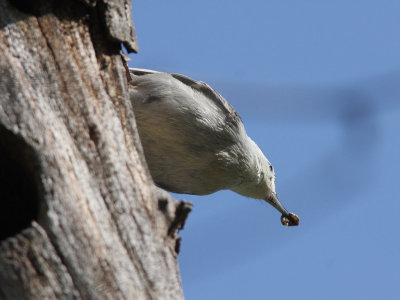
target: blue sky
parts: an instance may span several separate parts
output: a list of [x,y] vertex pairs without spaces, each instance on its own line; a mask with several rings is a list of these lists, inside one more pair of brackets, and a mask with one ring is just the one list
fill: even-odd
[[248,134],[255,140],[275,167],[277,174],[277,190],[284,205],[299,215],[302,224],[297,228],[281,227],[279,213],[265,203],[224,191],[208,196],[173,195],[178,199],[186,199],[194,202],[194,208],[181,235],[183,239],[179,259],[184,291],[187,299],[275,299],[279,297],[295,297],[299,299],[397,299],[400,279],[400,240],[398,236],[400,203],[399,171],[400,129],[400,1],[196,1],[165,1],[137,0],[132,4],[140,51],[138,55],[131,55],[131,66],[184,74],[209,83],[231,102],[242,117]]

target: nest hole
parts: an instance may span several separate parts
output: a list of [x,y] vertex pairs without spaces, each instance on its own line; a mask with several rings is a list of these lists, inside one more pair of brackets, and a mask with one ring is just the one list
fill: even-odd
[[35,152],[24,140],[0,125],[0,241],[15,235],[31,225],[32,221],[37,220],[39,208],[39,201],[37,185],[38,164],[35,158]]

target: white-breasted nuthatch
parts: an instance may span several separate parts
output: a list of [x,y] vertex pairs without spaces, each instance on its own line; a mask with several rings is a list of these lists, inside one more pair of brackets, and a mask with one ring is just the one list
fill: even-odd
[[299,219],[296,215],[287,211],[277,198],[275,187],[275,175],[273,167],[253,140],[248,137],[240,117],[232,106],[217,92],[208,85],[179,74],[170,74],[154,71],[139,69],[130,69],[131,80],[129,90],[131,100],[133,104],[139,134],[150,171],[155,183],[159,186],[171,192],[201,195],[209,194],[219,190],[228,189],[244,196],[264,200],[269,203],[282,213],[281,220],[282,224],[288,226],[299,225]]

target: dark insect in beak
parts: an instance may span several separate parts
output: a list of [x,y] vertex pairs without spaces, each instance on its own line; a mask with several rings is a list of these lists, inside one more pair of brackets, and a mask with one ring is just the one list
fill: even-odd
[[300,221],[299,222],[299,217],[293,213],[287,211],[285,208],[274,194],[265,199],[268,203],[275,207],[278,211],[282,213],[281,220],[282,225],[287,226],[298,226]]
[[289,212],[287,215],[282,214],[281,219],[281,221],[282,225],[287,226],[298,226],[300,221],[299,220],[298,216],[294,214]]

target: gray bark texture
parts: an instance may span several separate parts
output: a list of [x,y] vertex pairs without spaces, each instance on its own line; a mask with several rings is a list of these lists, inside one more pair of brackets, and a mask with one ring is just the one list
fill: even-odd
[[120,53],[122,43],[129,52],[137,51],[135,31],[132,20],[130,0],[30,0],[0,0],[0,277],[0,299],[183,299],[183,295],[177,261],[180,240],[177,234],[182,227],[191,208],[189,203],[176,201],[167,193],[155,187],[147,167],[136,129],[133,108],[128,96],[128,74],[126,64]]

